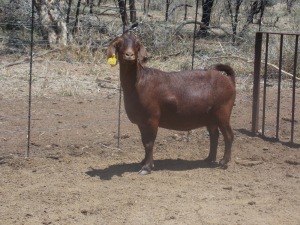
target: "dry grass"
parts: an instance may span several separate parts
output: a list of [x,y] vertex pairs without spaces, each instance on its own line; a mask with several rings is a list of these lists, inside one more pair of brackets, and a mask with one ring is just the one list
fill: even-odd
[[[86,14],[81,16],[81,28],[68,46],[52,53],[41,45],[35,45],[34,54],[49,51],[50,53],[34,59],[39,61],[34,64],[34,92],[36,96],[43,96],[52,90],[62,96],[75,96],[81,93],[82,83],[85,79],[95,85],[95,79],[111,76],[111,69],[106,64],[106,47],[110,40],[122,31],[121,22],[115,11],[108,16],[94,17]],[[151,56],[148,66],[155,67],[167,71],[192,69],[192,58],[193,34],[194,24],[186,25],[179,33],[175,31],[182,22],[183,12],[179,11],[173,15],[168,23],[164,22],[164,5],[157,0],[152,2],[150,13],[151,17],[144,18],[142,14],[142,5],[137,2],[138,18],[144,22],[134,31],[139,38],[143,42]],[[195,49],[194,68],[205,68],[216,63],[225,63],[231,65],[244,82],[240,83],[246,90],[250,76],[253,72],[253,65],[237,58],[217,58],[230,55],[238,55],[253,60],[254,50],[254,39],[255,33],[258,29],[258,25],[251,25],[247,34],[238,45],[232,45],[230,31],[230,23],[223,23],[228,19],[224,11],[220,11],[221,6],[215,5],[212,21],[212,25],[216,27],[220,26],[222,29],[214,28],[208,37],[195,40]],[[29,66],[26,62],[16,69],[2,67],[8,63],[24,59],[28,56],[29,46],[24,44],[21,52],[18,45],[10,45],[8,41],[9,35],[1,30],[2,43],[0,43],[1,60],[0,67],[0,81],[6,82],[13,77],[26,84],[28,80]],[[295,32],[299,30],[300,18],[300,5],[296,4],[291,13],[287,14],[284,9],[284,4],[278,4],[266,9],[263,30]],[[283,69],[291,73],[293,72],[293,62],[294,40],[289,37],[284,39],[283,60]],[[279,38],[271,38],[269,52],[269,63],[278,64],[279,50]],[[274,16],[280,14],[281,18],[276,25],[270,27],[267,23],[274,20]],[[29,30],[15,31],[17,36],[23,32],[25,37],[29,38]],[[188,11],[188,19],[194,19],[193,8]],[[118,71],[114,67],[114,83],[118,81]],[[99,27],[106,27],[107,33],[99,33]],[[278,71],[270,70],[270,76],[275,78]],[[88,20],[93,26],[84,26]],[[41,37],[35,32],[35,40]],[[296,71],[300,72],[300,63]],[[173,1],[175,5],[181,1]],[[187,2],[194,5],[193,1]],[[27,68],[19,70],[18,68]]]

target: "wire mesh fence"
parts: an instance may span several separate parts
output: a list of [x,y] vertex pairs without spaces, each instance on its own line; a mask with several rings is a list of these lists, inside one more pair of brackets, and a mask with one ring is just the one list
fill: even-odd
[[[157,0],[147,1],[48,1],[36,0],[34,14],[32,86],[32,142],[33,154],[39,155],[41,151],[50,151],[59,146],[82,149],[87,146],[103,144],[107,146],[116,147],[116,141],[118,118],[118,98],[119,88],[117,68],[110,68],[106,65],[105,50],[110,41],[125,30],[130,30],[136,34],[150,53],[149,65],[165,70],[179,70],[190,69],[194,59],[194,68],[202,68],[218,62],[229,63],[237,70],[237,74],[247,76],[252,73],[252,64],[255,32],[259,30],[264,31],[279,31],[294,32],[299,30],[300,19],[299,14],[300,4],[296,2],[290,10],[283,1],[198,1],[198,10],[196,10],[196,2],[188,0],[184,1],[174,0],[161,1]],[[1,103],[0,118],[1,126],[0,133],[1,149],[0,154],[23,154],[26,148],[28,100],[28,79],[30,58],[31,32],[31,0],[15,0],[11,1],[1,0],[0,13],[0,58]],[[131,125],[123,112],[121,118],[124,128],[123,135],[130,135]],[[284,67],[288,72],[290,67],[288,57]],[[194,53],[192,44],[195,39]],[[77,142],[82,144],[76,147]]]

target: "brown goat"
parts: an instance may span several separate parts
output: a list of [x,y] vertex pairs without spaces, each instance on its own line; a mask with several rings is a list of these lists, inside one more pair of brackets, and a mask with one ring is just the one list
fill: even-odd
[[195,70],[176,72],[164,72],[160,70],[146,67],[145,65],[147,54],[144,45],[132,34],[124,34],[112,41],[107,50],[107,57],[110,58],[116,56],[120,66],[120,78],[123,91],[125,108],[127,115],[131,122],[137,124],[141,133],[142,141],[145,151],[145,157],[142,163],[142,168],[139,173],[142,174],[148,174],[154,166],[153,161],[153,148],[157,133],[159,127],[181,131],[187,131],[204,126],[206,126],[210,135],[210,151],[208,156],[205,160],[208,162],[212,162],[216,161],[217,148],[220,129],[224,137],[225,145],[224,156],[220,162],[220,166],[225,167],[230,160],[231,156],[231,149],[234,135],[230,125],[230,117],[234,103],[236,94],[235,85],[235,74],[232,68],[226,65],[220,64],[215,65],[213,70]]

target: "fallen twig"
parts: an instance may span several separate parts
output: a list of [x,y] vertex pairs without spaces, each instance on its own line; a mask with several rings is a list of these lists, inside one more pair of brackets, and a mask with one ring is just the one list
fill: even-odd
[[100,146],[101,146],[109,149],[121,151],[121,149],[119,148],[110,147],[104,144],[100,143],[99,142]]

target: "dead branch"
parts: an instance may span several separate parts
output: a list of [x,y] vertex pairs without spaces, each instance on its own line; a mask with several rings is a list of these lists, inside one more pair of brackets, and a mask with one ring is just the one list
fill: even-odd
[[192,20],[188,20],[183,22],[175,29],[175,32],[176,34],[179,33],[180,30],[186,25],[191,24],[195,24],[195,23],[200,26],[204,24],[203,23],[196,21]]
[[[212,60],[216,59],[229,58],[234,58],[242,60],[248,63],[254,63],[254,60],[246,58],[241,56],[235,55],[226,55],[228,56],[213,57],[207,58],[210,59],[214,59]],[[281,69],[281,72],[286,75],[292,78],[294,77],[294,75]],[[267,63],[267,65],[277,70],[279,70],[279,67],[271,63]],[[300,80],[300,78],[296,77],[296,80]]]
[[227,31],[225,30],[227,29],[220,27],[222,26],[210,26],[208,27],[210,30],[210,32],[215,33],[212,29],[218,29],[222,31],[228,36],[234,36],[236,38],[241,40],[242,41],[245,39],[238,35],[235,35]]
[[[25,58],[19,61],[18,61],[4,65],[1,67],[0,68],[1,69],[17,65],[20,65],[21,64],[30,62],[30,58],[29,56]],[[57,52],[55,51],[60,51],[60,49],[55,49],[42,53],[33,55],[33,58],[36,58],[41,57],[50,53]],[[37,60],[32,60],[35,61]]]
[[156,57],[150,56],[149,55],[148,59],[154,59],[155,60],[160,59],[167,60],[168,58],[180,55],[182,52],[183,51],[178,51],[180,52],[172,53],[171,53],[167,55],[155,56]]
[[176,6],[171,10],[170,14],[169,12],[169,17],[173,15],[176,9],[180,7],[192,7],[192,5],[186,4],[180,4]]

